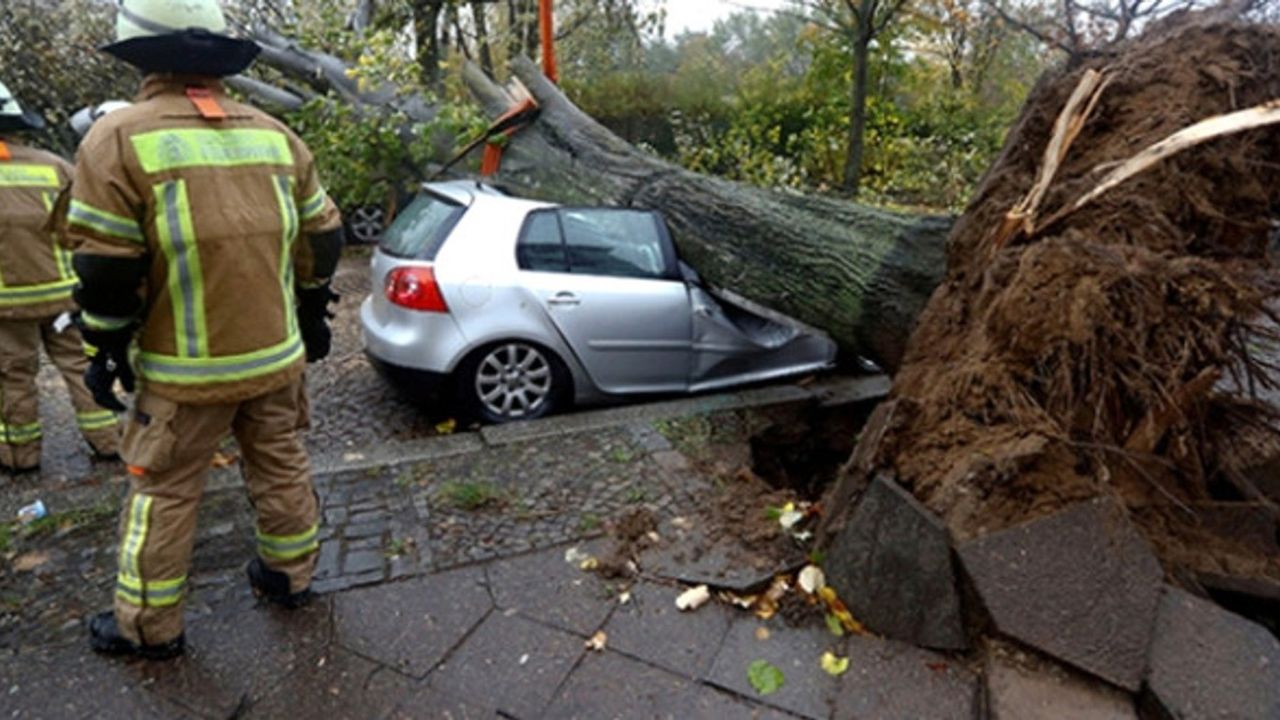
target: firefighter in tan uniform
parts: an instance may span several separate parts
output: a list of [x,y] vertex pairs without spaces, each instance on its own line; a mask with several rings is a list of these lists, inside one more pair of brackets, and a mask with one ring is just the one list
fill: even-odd
[[82,378],[88,365],[83,352],[79,333],[72,327],[55,330],[55,319],[62,313],[73,309],[72,292],[75,282],[70,256],[44,227],[51,207],[61,188],[71,180],[71,166],[53,154],[19,145],[7,136],[16,132],[39,129],[44,125],[39,116],[25,112],[0,83],[0,469],[15,473],[39,469],[42,431],[38,411],[38,388],[39,354],[42,347],[63,375],[71,396],[81,432],[98,458],[115,458],[118,451],[119,430],[114,413],[95,404]]
[[165,658],[183,651],[182,609],[199,501],[213,455],[224,438],[233,433],[241,448],[246,484],[257,515],[257,557],[248,564],[249,582],[258,595],[292,608],[306,602],[318,544],[319,510],[298,430],[307,424],[303,363],[328,354],[327,306],[333,296],[328,287],[343,242],[339,213],[319,183],[311,153],[291,131],[275,119],[227,97],[218,78],[243,71],[258,53],[253,43],[224,36],[225,20],[216,0],[124,0],[118,7],[116,43],[104,49],[147,73],[135,105],[99,118],[81,144],[67,221],[79,286],[80,323],[92,360],[86,382],[104,405],[119,404],[112,387],[117,380],[128,390],[137,372],[138,393],[125,427],[122,453],[134,478],[122,515],[115,608],[89,621],[91,646],[100,652]]

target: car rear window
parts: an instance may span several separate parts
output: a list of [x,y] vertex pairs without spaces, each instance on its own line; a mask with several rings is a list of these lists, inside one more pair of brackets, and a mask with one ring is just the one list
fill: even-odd
[[411,203],[399,214],[387,229],[379,245],[380,251],[396,257],[426,260],[434,260],[446,237],[467,209],[454,201],[426,192],[417,195]]

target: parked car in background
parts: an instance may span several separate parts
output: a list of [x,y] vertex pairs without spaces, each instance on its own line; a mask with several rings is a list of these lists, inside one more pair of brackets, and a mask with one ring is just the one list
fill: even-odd
[[513,197],[492,186],[469,181],[426,184],[386,230],[371,260],[374,291],[360,308],[366,352],[384,376],[416,395],[437,388],[454,411],[492,424],[537,417],[569,405],[606,402],[626,396],[693,393],[826,369],[835,361],[836,347],[830,338],[795,321],[706,286],[678,256],[666,222],[659,212],[615,207],[569,207]]

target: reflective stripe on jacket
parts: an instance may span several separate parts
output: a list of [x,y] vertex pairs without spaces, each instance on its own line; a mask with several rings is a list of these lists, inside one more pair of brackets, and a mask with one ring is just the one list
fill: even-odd
[[[81,145],[66,220],[69,244],[80,254],[150,258],[144,317],[138,339],[137,370],[153,392],[179,402],[206,403],[235,402],[276,390],[301,375],[305,355],[295,316],[294,287],[312,267],[309,243],[297,241],[300,235],[335,229],[340,222],[338,211],[321,186],[309,150],[286,126],[261,111],[227,98],[220,83],[209,78],[147,77],[136,105],[107,115],[97,122]],[[226,119],[205,119],[186,93],[191,86],[208,89],[226,114]],[[86,317],[87,322],[108,327],[128,319]]]
[[71,180],[71,166],[57,155],[7,142],[9,159],[0,161],[0,319],[26,319],[45,318],[73,308],[71,296],[76,280],[72,270],[70,256],[45,228],[47,216],[61,188]]

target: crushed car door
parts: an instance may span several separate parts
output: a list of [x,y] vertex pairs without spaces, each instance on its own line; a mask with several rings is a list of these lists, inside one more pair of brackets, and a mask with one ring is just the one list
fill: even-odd
[[522,284],[538,300],[598,388],[608,393],[681,392],[687,387],[692,337],[691,310],[687,287],[679,276],[673,246],[662,219],[652,212],[620,208],[554,209],[531,213],[522,232],[518,252]]

